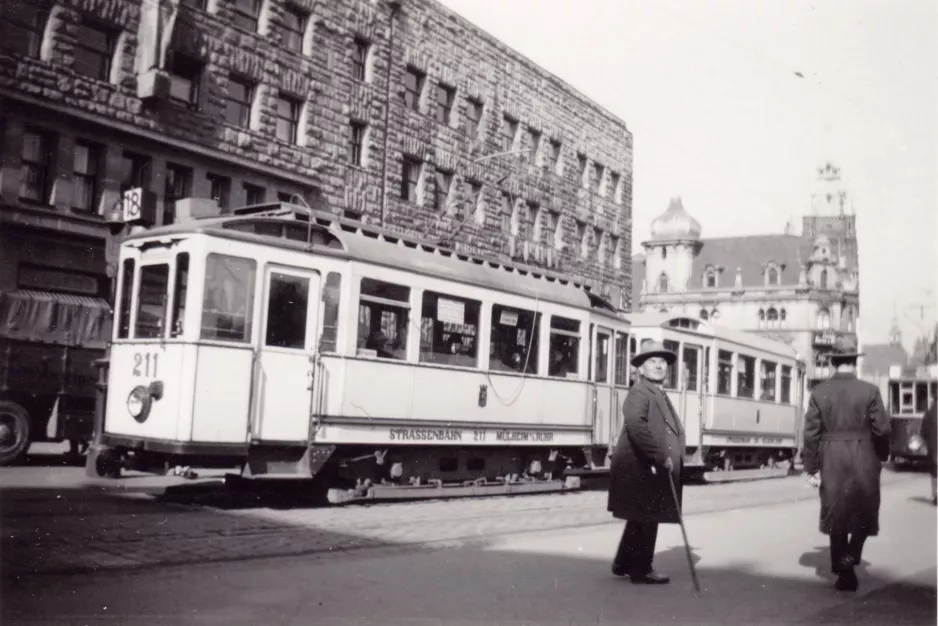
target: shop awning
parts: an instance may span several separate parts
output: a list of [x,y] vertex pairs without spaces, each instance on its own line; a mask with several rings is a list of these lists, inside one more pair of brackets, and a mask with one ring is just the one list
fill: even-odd
[[14,291],[0,292],[0,336],[24,340],[101,349],[105,348],[110,335],[111,323],[111,309],[107,301],[101,298],[50,291],[19,289]]

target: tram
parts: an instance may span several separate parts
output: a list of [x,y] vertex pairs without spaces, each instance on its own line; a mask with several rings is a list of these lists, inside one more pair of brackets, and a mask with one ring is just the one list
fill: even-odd
[[241,466],[245,477],[317,477],[320,483],[356,490],[383,484],[400,487],[512,487],[512,491],[537,490],[542,483],[556,482],[565,468],[602,464],[612,438],[611,417],[620,411],[611,381],[627,379],[629,321],[604,299],[549,271],[458,254],[444,248],[284,202],[237,209],[233,214],[155,228],[129,237],[122,244],[103,423],[88,463],[89,474],[114,476],[130,459],[135,467],[160,465]]
[[685,470],[692,474],[739,470],[790,469],[798,449],[803,427],[803,404],[806,364],[792,346],[750,333],[720,326],[699,319],[660,313],[630,314],[632,350],[643,341],[656,339],[679,356],[663,385],[683,422],[686,436]]
[[926,366],[914,367],[891,366],[887,386],[887,411],[891,419],[890,448],[890,457],[895,467],[904,464],[926,461],[928,452],[927,446],[921,435],[922,418],[926,410],[938,397],[938,365],[932,364]]

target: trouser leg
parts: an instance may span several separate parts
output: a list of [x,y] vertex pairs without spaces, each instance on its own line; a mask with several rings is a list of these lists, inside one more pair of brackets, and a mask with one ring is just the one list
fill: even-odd
[[862,553],[865,542],[868,537],[866,534],[858,533],[851,533],[848,544],[848,553],[855,565],[859,565],[862,560]]
[[658,528],[658,524],[628,521],[620,541],[614,562],[615,568],[631,575],[643,575],[651,571],[654,554]]
[[830,546],[831,568],[832,572],[838,574],[844,570],[845,559],[849,558],[849,545],[847,533],[830,534]]

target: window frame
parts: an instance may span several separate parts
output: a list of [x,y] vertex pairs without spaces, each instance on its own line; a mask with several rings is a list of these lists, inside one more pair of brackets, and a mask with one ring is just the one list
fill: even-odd
[[[416,204],[420,204],[420,184],[423,173],[423,161],[417,158],[409,155],[404,155],[402,162],[402,170],[400,194],[402,200]],[[411,198],[411,191],[414,193]]]
[[210,188],[209,197],[217,202],[220,209],[224,210],[228,208],[230,198],[231,178],[210,172],[207,172],[205,176],[210,183]]
[[[252,81],[246,78],[235,74],[230,74],[225,96],[226,107],[225,108],[225,123],[231,126],[246,130],[250,129],[252,111],[256,95],[256,84]],[[232,84],[236,85],[244,90],[244,100],[237,99],[232,92]],[[238,113],[238,122],[232,122],[231,117],[233,112]],[[232,112],[232,107],[237,107],[237,111]]]
[[347,149],[347,161],[353,165],[360,167],[364,167],[364,156],[365,136],[367,129],[367,124],[359,120],[351,120],[349,123],[349,133]]
[[[18,194],[19,199],[39,204],[44,204],[48,203],[51,190],[51,170],[53,162],[53,136],[44,130],[33,127],[27,127],[23,133],[20,153],[21,163],[21,173]],[[37,160],[27,159],[26,153],[28,136],[33,136],[37,138],[38,149]],[[38,198],[34,198],[26,193],[32,186],[28,183],[29,177],[27,171],[35,173],[38,184]]]
[[[427,365],[440,365],[451,367],[480,368],[480,350],[482,313],[484,309],[482,301],[455,295],[426,288],[421,295],[421,310],[420,325],[421,331],[418,354],[418,362]],[[449,357],[450,353],[436,351],[438,333],[443,344],[447,341],[442,339],[443,335],[449,334],[451,339],[455,335],[472,337],[472,353],[464,355],[470,358],[471,364],[455,362],[448,363],[437,359],[441,357]],[[463,304],[463,323],[439,321],[439,304],[441,299]],[[429,350],[425,350],[426,344],[424,334],[430,332]],[[436,310],[436,317],[428,317],[427,313]],[[472,327],[474,334],[462,332]],[[446,324],[453,324],[448,331]],[[438,330],[438,324],[443,326]],[[459,326],[463,327],[457,332]]]
[[[282,14],[279,20],[280,34],[280,45],[289,50],[298,54],[303,54],[305,35],[310,14],[292,2],[288,1],[284,2]],[[287,16],[295,17],[298,23],[297,27],[288,23]]]
[[[8,7],[4,22],[0,26],[0,34],[3,42],[2,49],[29,58],[37,59],[41,58],[41,52],[45,31],[51,12],[48,6],[37,6],[33,3],[24,1],[13,3],[14,9]],[[32,13],[26,19],[22,13],[24,9],[28,10]]]
[[[466,97],[466,129],[468,137],[472,140],[476,140],[480,137],[482,125],[482,120],[484,113],[484,103],[479,99],[471,97]],[[479,117],[474,117],[475,113]]]
[[[257,295],[258,277],[258,264],[256,260],[250,258],[214,252],[209,252],[205,257],[205,265],[203,271],[203,287],[200,295],[199,322],[199,340],[206,341],[240,344],[249,344],[253,343],[254,319],[254,308]],[[211,264],[215,258],[240,263],[249,271],[244,300],[244,323],[240,333],[240,338],[228,337],[218,337],[218,331],[223,330],[217,325],[210,328],[216,335],[211,337],[206,337],[206,316],[208,312],[206,304],[210,286],[214,286],[215,280],[210,281],[209,273],[210,269],[218,269]],[[212,314],[232,318],[237,317],[229,311],[212,310]]]
[[[301,116],[302,102],[299,98],[287,93],[279,93],[276,101],[275,118],[275,136],[279,141],[293,145],[299,144],[299,121]],[[289,132],[289,136],[285,139],[281,134],[281,127],[282,123]],[[285,116],[282,111],[283,105],[289,106],[289,116]]]
[[[245,204],[248,206],[259,204],[263,204],[266,200],[266,187],[247,182],[242,182],[242,188],[245,193]],[[260,194],[260,199],[253,203],[251,196],[256,194]]]
[[[492,304],[491,310],[488,343],[490,355],[494,349],[496,358],[490,358],[489,365],[489,371],[522,376],[539,376],[540,336],[542,313],[520,307],[501,304],[496,302]],[[515,340],[514,347],[519,347],[517,343],[518,331],[523,331],[525,339],[524,354],[521,358],[525,360],[528,367],[524,368],[525,361],[519,361],[520,369],[516,370],[497,357],[499,353],[504,352],[504,348],[509,345],[506,341],[504,346],[494,343],[498,339],[504,339],[501,335],[506,332],[510,334],[513,331],[500,331],[496,334],[496,328],[510,328],[514,330]],[[514,325],[502,324],[500,320],[505,319],[503,313],[516,314]],[[525,327],[521,326],[522,316],[533,316],[533,323]]]
[[402,95],[405,108],[412,110],[416,112],[420,112],[420,102],[425,87],[426,79],[426,74],[412,65],[408,65],[405,70],[404,83],[404,89]]
[[434,117],[438,123],[447,125],[451,124],[453,107],[455,101],[456,89],[444,83],[438,83],[434,89],[435,99]]
[[[96,206],[100,189],[100,175],[102,152],[102,146],[85,140],[76,140],[74,144],[72,174],[74,188],[72,195],[72,210],[79,213],[88,214],[94,214],[98,211]],[[79,186],[87,191],[89,207],[77,206],[77,201],[79,197],[78,188]],[[86,167],[88,171],[79,171],[77,161],[80,149],[86,151]]]
[[[409,285],[369,277],[363,275],[359,280],[358,291],[356,341],[356,357],[408,362],[411,315],[411,295],[414,289]],[[391,356],[380,355],[381,348],[368,348],[374,336],[376,326],[383,339],[382,345],[387,346],[393,342],[397,347],[390,351],[384,351]],[[394,323],[394,336],[390,337],[384,332],[385,320],[384,313],[389,311],[398,315]],[[402,298],[379,296],[365,292],[383,289],[391,291],[400,290],[404,294]],[[362,339],[363,318],[366,308],[368,312],[368,335]],[[375,311],[380,313],[377,324],[373,317]]]
[[[173,51],[167,70],[170,78],[170,90],[169,94],[170,100],[189,106],[198,107],[199,101],[202,75],[204,68],[204,63],[184,54]],[[175,86],[183,85],[182,81],[188,84],[188,96],[184,98],[173,92]]]
[[[84,60],[80,61],[74,51],[72,55],[73,63],[72,68],[78,74],[94,80],[109,82],[115,54],[115,49],[117,37],[113,28],[94,20],[84,19],[77,26],[75,40],[75,51],[81,50],[101,57],[97,75],[93,73],[86,72],[79,69],[81,65],[83,68],[86,64]],[[83,31],[90,31],[104,36],[105,49],[101,50],[93,46],[94,37]]]
[[[258,33],[261,7],[261,0],[231,0],[230,5],[232,24],[236,27],[254,33]],[[252,3],[253,9],[242,5],[244,2]]]
[[361,36],[356,35],[353,39],[353,78],[362,82],[370,82],[369,62],[372,44],[369,40]]
[[[580,379],[580,354],[583,337],[583,329],[586,323],[580,320],[562,315],[551,314],[549,318],[548,339],[548,369],[546,374],[547,378],[570,379],[576,380]],[[562,374],[551,372],[553,365],[553,354],[555,350],[555,337],[565,337],[568,341],[572,340],[572,348],[571,359],[567,363],[571,368]],[[571,330],[575,324],[576,330]],[[568,344],[567,349],[571,348]]]

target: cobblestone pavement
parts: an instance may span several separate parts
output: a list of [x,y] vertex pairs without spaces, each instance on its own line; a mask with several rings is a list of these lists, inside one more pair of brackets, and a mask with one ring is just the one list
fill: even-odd
[[[616,523],[606,511],[606,495],[603,491],[345,506],[322,508],[253,508],[225,509],[166,502],[144,495],[116,495],[95,490],[55,487],[0,489],[0,526],[4,576],[60,573],[119,568],[134,568],[297,555],[325,555],[371,549],[414,549],[461,545],[468,542],[491,543],[518,533]],[[684,507],[687,515],[812,499],[818,496],[797,476],[783,479],[685,487]],[[883,473],[884,484],[907,480],[910,475]]]

